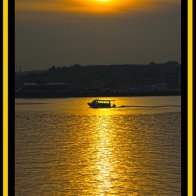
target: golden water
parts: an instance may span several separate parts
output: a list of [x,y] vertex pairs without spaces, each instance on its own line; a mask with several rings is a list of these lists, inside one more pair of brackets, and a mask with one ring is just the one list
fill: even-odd
[[[67,99],[16,99],[16,131],[16,140],[15,149],[16,153],[15,176],[15,191],[17,196],[68,195],[93,195],[159,195],[181,195],[181,107],[163,107],[159,108],[145,107],[118,108],[104,109],[90,109],[86,103],[95,98],[69,98]],[[116,100],[116,105],[147,106],[167,105],[180,106],[180,97],[139,97],[127,98],[110,98]]]

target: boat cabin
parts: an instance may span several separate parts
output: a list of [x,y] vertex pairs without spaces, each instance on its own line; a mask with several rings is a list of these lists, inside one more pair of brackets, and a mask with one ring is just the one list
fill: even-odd
[[107,108],[116,107],[115,102],[115,100],[102,100],[96,99],[91,102],[87,104],[92,108]]

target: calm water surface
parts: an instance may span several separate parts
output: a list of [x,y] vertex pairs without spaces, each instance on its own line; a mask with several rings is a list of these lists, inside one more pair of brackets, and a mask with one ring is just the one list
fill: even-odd
[[[95,98],[41,99],[16,99],[15,102],[16,111],[15,115],[16,123],[16,137],[15,192],[17,196],[68,195],[87,195],[91,196],[102,195],[159,195],[181,195],[181,118],[180,97],[137,97],[129,98],[114,98],[117,106],[126,105],[135,107],[104,109],[90,109],[86,103]],[[159,106],[161,105],[170,105],[167,107],[136,107],[138,106]]]

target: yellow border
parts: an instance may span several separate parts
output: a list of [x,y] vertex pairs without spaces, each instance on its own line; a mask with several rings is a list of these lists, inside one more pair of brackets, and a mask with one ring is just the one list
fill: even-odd
[[8,196],[8,0],[3,0],[3,196]]
[[[8,196],[8,0],[3,0],[3,196]],[[192,127],[193,119],[193,109],[192,111],[193,103],[193,59],[193,43],[192,45],[193,39],[193,0],[188,0],[188,196],[192,196],[193,194],[193,140],[192,142],[193,136],[193,125]]]
[[193,104],[193,0],[188,0],[188,196],[192,196],[193,194],[193,124],[193,108],[192,110]]

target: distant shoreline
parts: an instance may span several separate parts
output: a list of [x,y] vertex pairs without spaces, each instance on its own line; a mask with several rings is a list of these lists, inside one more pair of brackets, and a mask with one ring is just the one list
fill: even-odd
[[64,95],[60,94],[52,94],[48,95],[40,94],[15,94],[15,98],[26,98],[30,99],[39,98],[74,98],[91,97],[137,97],[154,96],[181,96],[181,93],[177,92],[169,92],[165,93],[167,92],[162,93],[158,92],[156,93],[137,93],[131,94],[133,93],[125,94],[93,94],[94,93],[86,94],[79,94],[81,93],[75,94],[68,94]]

